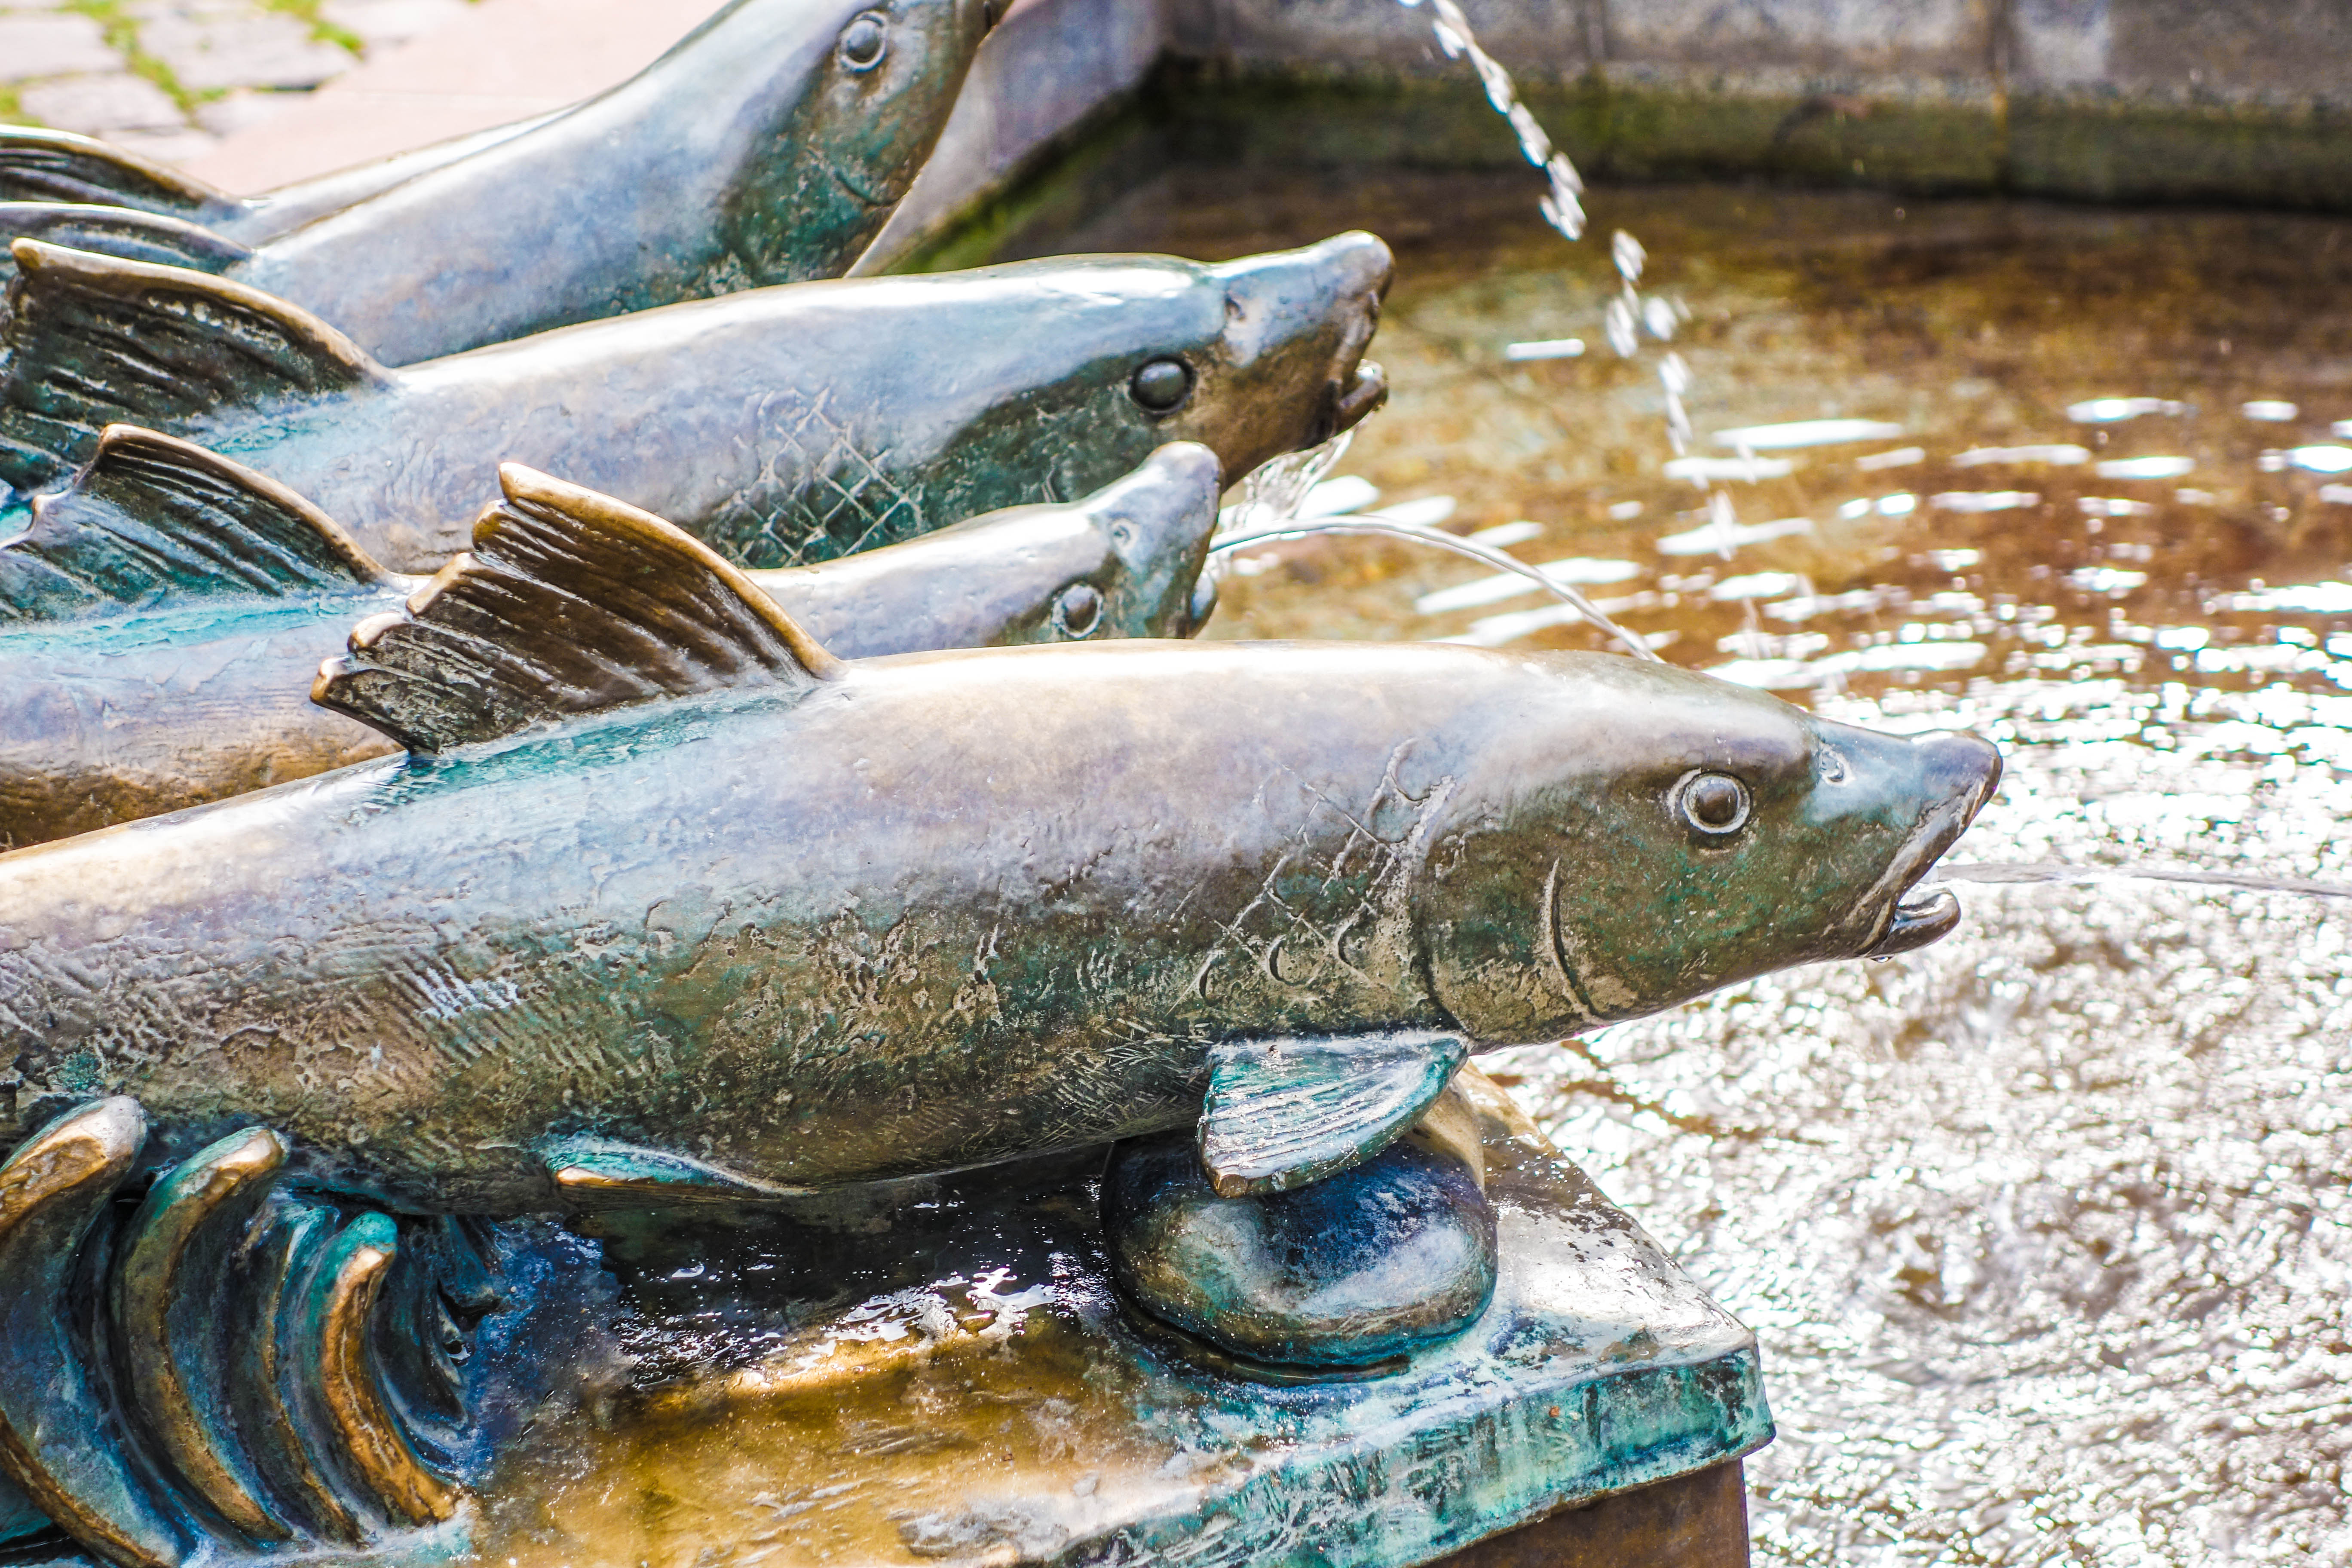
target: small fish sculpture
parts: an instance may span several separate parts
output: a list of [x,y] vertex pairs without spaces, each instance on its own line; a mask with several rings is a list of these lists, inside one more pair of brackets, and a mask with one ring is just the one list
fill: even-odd
[[[0,1173],[0,1467],[47,1516],[120,1568],[173,1568],[200,1545],[347,1539],[301,1473],[342,1476],[371,1529],[437,1529],[459,1515],[463,1488],[359,1351],[404,1241],[390,1217],[792,1203],[862,1184],[1187,1128],[1219,1197],[1296,1192],[1370,1161],[1425,1119],[1472,1053],[1555,1039],[1796,963],[1905,952],[1951,929],[1958,902],[1910,891],[1997,786],[1999,752],[1971,735],[1890,738],[1704,676],[1608,656],[1407,645],[1087,643],[841,660],[698,542],[620,508],[557,511],[509,500],[483,521],[473,551],[404,608],[361,624],[313,696],[397,739],[409,754],[0,857],[0,1136],[23,1141]],[[105,1383],[79,1349],[75,1261],[116,1194],[159,1172],[125,1233],[105,1321],[135,1352],[126,1403],[158,1456],[147,1472],[110,1438]],[[227,1336],[202,1332],[230,1296],[278,1303]],[[273,1389],[292,1414],[221,1415]],[[308,1205],[253,1230],[259,1205]]]
[[278,197],[242,202],[79,137],[0,129],[0,195],[36,198],[0,203],[0,232],[213,271],[290,300],[331,322],[383,364],[409,364],[582,321],[758,287],[839,276],[877,236],[929,155],[998,7],[997,0],[734,0],[635,79],[562,112]]
[[394,570],[429,572],[467,543],[483,474],[517,460],[674,521],[743,567],[793,567],[893,543],[985,510],[1087,495],[1171,441],[1195,441],[1215,451],[1227,479],[1354,424],[1385,397],[1381,369],[1363,359],[1392,268],[1388,249],[1370,235],[1349,234],[1301,249],[1212,266],[1144,256],[1063,258],[925,277],[835,280],[760,290],[587,324],[399,370],[383,368],[323,321],[282,300],[223,278],[16,241],[15,312],[0,340],[0,479],[23,502],[90,462],[105,426],[128,423],[191,440],[250,466],[335,517],[367,553]]
[[[340,652],[351,625],[434,594],[433,583],[385,572],[315,506],[238,464],[167,436],[115,426],[69,489],[36,499],[30,530],[0,544],[0,847],[22,847],[296,779],[392,751],[381,732],[307,700],[320,662]],[[1069,505],[1009,508],[887,548],[814,566],[749,574],[748,581],[844,657],[1092,638],[1191,636],[1213,606],[1213,586],[1199,575],[1217,515],[1219,464],[1206,447],[1176,443],[1097,493]],[[499,474],[509,505],[565,516],[604,513],[654,521],[609,499],[510,464]]]

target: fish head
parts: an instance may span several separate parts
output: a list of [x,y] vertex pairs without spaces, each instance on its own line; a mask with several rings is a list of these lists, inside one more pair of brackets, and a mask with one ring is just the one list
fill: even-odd
[[1477,1040],[1530,1044],[1668,1008],[1733,982],[1811,961],[1895,955],[1935,941],[1957,924],[1960,907],[1948,889],[1919,898],[1911,889],[1968,826],[1999,784],[2000,753],[1970,733],[1893,736],[1814,716],[1768,695],[1687,671],[1601,655],[1548,655],[1527,660],[1515,696],[1465,759],[1430,836],[1416,918],[1438,1001]]
[[977,615],[956,614],[956,621],[997,628],[990,639],[998,646],[1190,636],[1214,604],[1202,575],[1217,521],[1221,479],[1215,454],[1193,443],[1172,443],[1153,452],[1139,468],[1076,502],[1003,508],[866,557],[878,567],[895,552],[918,550],[927,561],[949,563],[960,604],[985,601]]
[[933,151],[983,37],[1003,12],[1009,0],[820,0],[793,8],[789,18],[805,80],[787,116],[766,134],[773,166],[735,192],[730,215],[736,245],[761,284],[810,280],[841,274],[878,234]]
[[[1171,443],[1195,443],[1213,453],[1225,483],[1282,453],[1318,443],[1365,416],[1386,395],[1381,370],[1363,359],[1391,268],[1387,247],[1370,235],[1349,234],[1296,250],[1213,266],[1163,256],[1077,256],[1008,263],[965,272],[851,279],[806,295],[803,310],[824,309],[845,355],[877,343],[889,420],[874,419],[869,439],[903,468],[921,464],[919,509],[886,492],[882,514],[842,507],[824,525],[850,549],[921,531],[921,517],[967,517],[1027,499],[1057,500],[1091,492]],[[904,342],[943,344],[935,352],[908,353]]]
[[[1101,555],[1101,566],[1085,581],[1096,592],[1091,598],[1074,585],[1063,594],[1048,624],[1061,641],[1086,637],[1181,637],[1196,634],[1214,605],[1213,584],[1202,575],[1211,538],[1217,526],[1222,479],[1217,455],[1200,444],[1181,441],[1160,447],[1139,468],[1080,502]],[[1086,604],[1099,604],[1092,631],[1084,630]]]
[[1365,358],[1394,270],[1388,246],[1372,235],[1353,231],[1300,249],[1250,257],[1202,268],[1202,281],[1221,318],[1213,333],[1174,360],[1147,359],[1137,366],[1129,389],[1139,408],[1158,420],[1166,437],[1200,441],[1218,453],[1229,482],[1282,454],[1319,444],[1359,422],[1386,401],[1387,385],[1381,367]]

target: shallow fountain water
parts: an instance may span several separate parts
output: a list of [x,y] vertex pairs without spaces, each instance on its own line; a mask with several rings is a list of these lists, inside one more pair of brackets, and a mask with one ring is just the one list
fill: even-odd
[[[1396,392],[1328,477],[1352,506],[1420,514],[1573,583],[1675,662],[1761,682],[1837,717],[1898,729],[1973,725],[2010,752],[2008,781],[1949,868],[1969,914],[1953,938],[1885,963],[1823,965],[1502,1064],[1549,1130],[1762,1336],[1781,1437],[1751,1461],[1759,1562],[1804,1564],[2309,1563],[2352,1557],[2352,1342],[2340,1320],[2352,1280],[2352,939],[2336,892],[2351,888],[2352,561],[2352,224],[2251,214],[2136,213],[1721,187],[1606,191],[1610,218],[1653,238],[1652,287],[1685,300],[1695,455],[1755,461],[1729,541],[1659,450],[1664,395],[1653,374],[1613,355],[1513,359],[1510,344],[1599,337],[1615,266],[1528,215],[1525,177],[1193,170],[1171,174],[1053,244],[1224,256],[1359,224],[1384,234],[1401,258],[1379,347]],[[1380,538],[1301,539],[1244,552],[1210,637],[1458,637],[1504,647],[1606,645],[1523,578]]]

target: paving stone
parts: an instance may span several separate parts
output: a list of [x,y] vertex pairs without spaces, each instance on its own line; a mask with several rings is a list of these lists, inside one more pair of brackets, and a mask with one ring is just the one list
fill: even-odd
[[30,120],[55,128],[106,137],[124,131],[179,130],[185,122],[172,99],[148,80],[124,73],[77,77],[27,85],[19,95],[22,110]]
[[93,18],[77,15],[0,15],[0,79],[18,80],[119,70],[123,61],[105,44],[100,25]]
[[466,15],[472,7],[463,0],[330,0],[320,10],[323,19],[359,37],[372,49],[404,43]]
[[114,132],[107,138],[110,144],[162,163],[176,164],[205,155],[218,145],[222,138],[184,126],[174,129],[152,132],[131,131]]
[[311,88],[352,68],[357,61],[348,50],[311,38],[308,25],[292,16],[220,6],[175,5],[147,11],[140,27],[140,47],[166,64],[183,87],[197,92],[236,87]]
[[219,99],[196,105],[194,118],[203,130],[215,138],[226,137],[278,117],[292,106],[310,100],[308,91],[256,90],[243,88],[233,89]]

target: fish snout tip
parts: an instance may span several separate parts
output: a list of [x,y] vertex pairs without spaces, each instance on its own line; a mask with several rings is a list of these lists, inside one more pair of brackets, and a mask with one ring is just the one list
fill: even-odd
[[2004,770],[2003,757],[1995,744],[1970,731],[1958,731],[1922,735],[1912,742],[1921,755],[1928,775],[1929,788],[1941,798],[1965,800],[1964,820],[1971,822],[1998,790]]
[[1371,293],[1375,299],[1384,299],[1394,279],[1394,254],[1385,241],[1367,230],[1350,230],[1328,239],[1317,247],[1346,270],[1350,283]]

